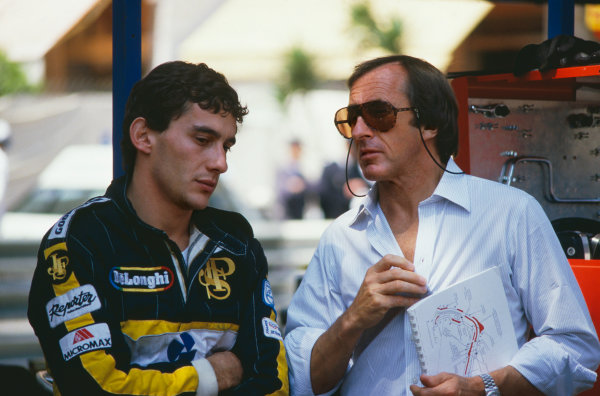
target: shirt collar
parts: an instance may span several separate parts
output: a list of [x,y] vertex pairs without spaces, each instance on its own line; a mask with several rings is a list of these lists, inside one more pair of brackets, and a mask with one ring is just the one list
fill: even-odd
[[[425,199],[422,203],[432,203],[441,199],[445,199],[463,208],[467,211],[470,211],[470,200],[468,192],[468,178],[463,174],[455,174],[444,172],[441,179],[433,193],[429,198]],[[350,223],[351,225],[356,223],[362,219],[372,217],[378,210],[378,185],[376,182],[371,188],[368,193],[359,206],[355,216],[352,219]],[[451,156],[445,169],[452,172],[462,172]]]
[[369,190],[367,194],[362,200],[356,212],[355,216],[352,217],[349,225],[353,225],[362,219],[367,219],[373,216],[372,214],[376,213],[378,205],[378,186],[376,182]]
[[[435,200],[436,197],[443,198],[463,208],[467,211],[470,211],[471,205],[470,200],[470,196],[468,192],[469,187],[468,182],[468,177],[464,174],[456,174],[444,172],[441,179],[433,193],[432,196],[422,202],[429,202]],[[462,172],[451,156],[445,169],[451,172]]]

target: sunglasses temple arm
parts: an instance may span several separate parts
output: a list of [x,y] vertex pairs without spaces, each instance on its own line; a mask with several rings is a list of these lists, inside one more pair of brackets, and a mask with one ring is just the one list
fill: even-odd
[[350,186],[349,181],[348,167],[350,154],[354,140],[353,137],[352,139],[351,137],[346,160],[345,172],[346,180],[346,184],[350,193],[354,196],[357,197],[364,197],[368,194],[365,194],[359,195],[353,192]]

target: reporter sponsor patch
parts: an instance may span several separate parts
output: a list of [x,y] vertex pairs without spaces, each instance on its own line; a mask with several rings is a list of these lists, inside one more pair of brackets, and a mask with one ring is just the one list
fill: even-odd
[[112,347],[112,342],[110,333],[107,323],[100,323],[80,328],[69,333],[60,339],[59,343],[64,360],[67,361],[81,354],[95,350],[102,349],[106,349]]
[[54,328],[64,322],[101,308],[101,303],[95,288],[90,283],[71,290],[60,296],[55,297],[46,304],[46,310],[51,328]]
[[283,341],[283,339],[278,324],[274,321],[266,317],[262,319],[263,331],[265,336]]

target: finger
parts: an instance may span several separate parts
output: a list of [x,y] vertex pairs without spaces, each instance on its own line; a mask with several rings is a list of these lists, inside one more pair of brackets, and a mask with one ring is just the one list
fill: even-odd
[[426,279],[422,276],[414,272],[395,268],[390,269],[390,270],[382,272],[375,272],[368,275],[370,281],[375,283],[384,284],[393,282],[400,281],[416,285],[425,288],[425,290],[421,291],[416,291],[417,294],[421,294],[426,293],[426,283],[427,285]]
[[395,295],[391,296],[385,296],[390,299],[389,306],[391,308],[402,307],[407,308],[411,306],[417,302],[422,299],[419,297],[415,297],[408,295]]
[[429,376],[424,374],[419,377],[421,381],[425,387],[432,388],[442,383],[447,379],[449,375],[446,373],[441,373],[431,376]]
[[423,393],[424,388],[422,388],[416,385],[410,385],[410,390],[414,396],[419,396],[423,395],[422,391]]
[[376,291],[382,294],[387,295],[402,295],[410,297],[413,297],[418,299],[424,297],[427,292],[427,286],[423,283],[413,283],[417,280],[411,279],[403,280],[395,279],[378,285]]
[[388,254],[386,255],[374,265],[372,267],[374,271],[378,272],[382,272],[394,267],[400,268],[409,271],[414,271],[415,268],[413,263],[412,263],[405,258],[397,255]]

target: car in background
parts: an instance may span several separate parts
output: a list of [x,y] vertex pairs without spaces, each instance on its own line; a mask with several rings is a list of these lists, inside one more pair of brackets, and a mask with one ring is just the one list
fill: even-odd
[[[41,173],[34,188],[27,194],[25,198],[3,215],[0,225],[0,241],[39,242],[47,230],[64,214],[93,197],[103,194],[113,178],[112,149],[111,145],[94,144],[66,146]],[[241,212],[251,221],[263,221],[259,211],[246,207],[228,192],[222,181],[211,197],[209,205],[223,209]]]
[[[91,144],[66,146],[39,175],[36,185],[20,203],[5,213],[0,222],[0,257],[16,250],[14,246],[21,246],[28,251],[35,252],[43,236],[62,215],[93,197],[103,195],[113,177],[112,150],[111,145]],[[321,234],[329,224],[331,220],[317,219],[293,220],[280,221],[268,219],[260,211],[245,204],[244,197],[236,195],[227,186],[227,173],[220,180],[209,202],[210,206],[241,213],[251,222],[256,238],[262,243],[269,265],[269,277],[278,306],[284,312],[316,247]]]
[[95,145],[73,145],[65,147],[40,174],[34,187],[15,207],[9,209],[2,217],[0,225],[0,240],[4,241],[27,242],[34,241],[39,243],[47,230],[65,213],[96,195],[102,195],[112,179],[112,149],[110,145]]

